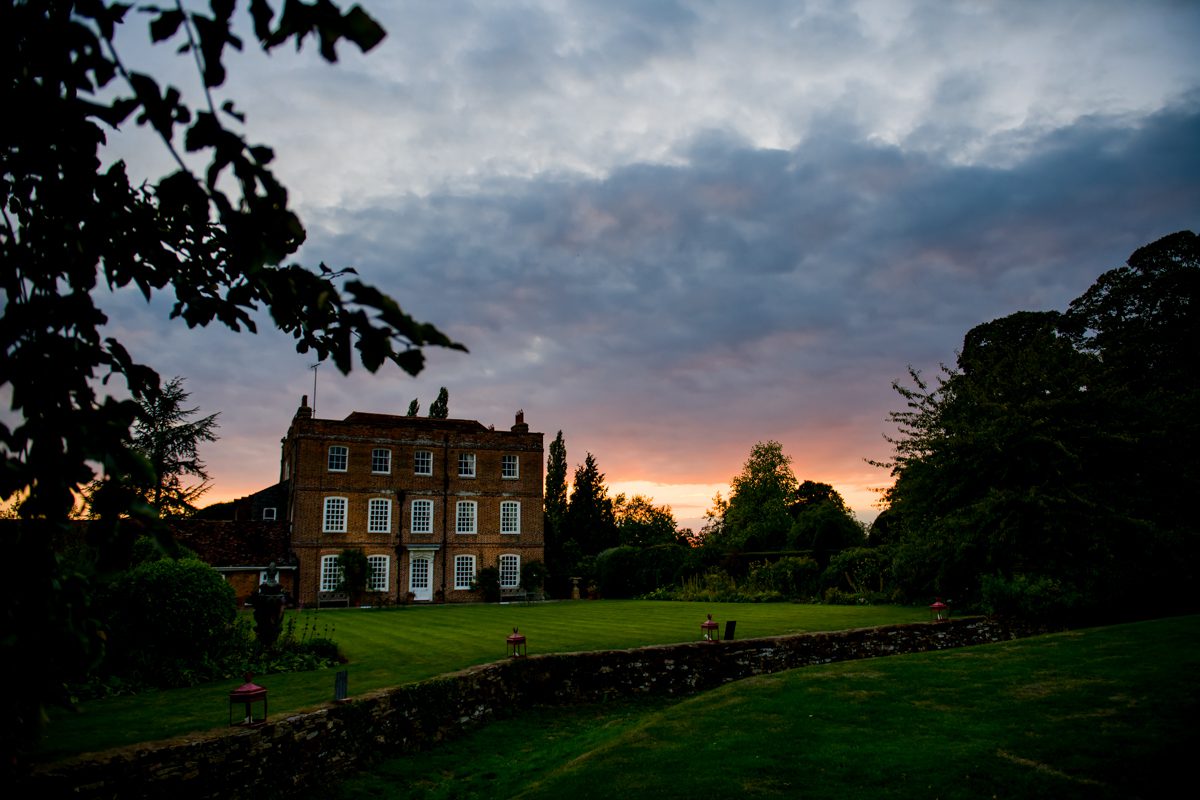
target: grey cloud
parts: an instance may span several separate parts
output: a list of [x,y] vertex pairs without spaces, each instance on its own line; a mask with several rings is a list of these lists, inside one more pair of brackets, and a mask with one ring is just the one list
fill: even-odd
[[[586,389],[557,388],[555,396],[593,408],[638,397],[673,397],[671,404],[707,405],[690,393],[717,390],[746,402],[757,392],[845,378],[866,359],[891,358],[898,376],[906,363],[948,360],[969,326],[1032,305],[1060,307],[1138,245],[1176,228],[1194,226],[1200,207],[1200,161],[1187,143],[1200,140],[1200,115],[1190,106],[1141,121],[1098,120],[1048,136],[1037,154],[1011,169],[957,166],[848,138],[815,138],[790,152],[753,150],[742,143],[705,138],[695,144],[685,166],[631,165],[601,180],[505,182],[484,195],[405,199],[389,208],[338,217],[341,237],[313,236],[327,243],[326,259],[353,241],[364,256],[361,271],[416,306],[414,311],[449,328],[512,379],[586,381]],[[549,340],[547,360],[523,363],[508,351],[537,336]],[[463,364],[468,382],[474,357]]]

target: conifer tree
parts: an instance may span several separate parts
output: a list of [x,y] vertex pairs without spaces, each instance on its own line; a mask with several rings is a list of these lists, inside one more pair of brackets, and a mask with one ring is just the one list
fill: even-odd
[[444,419],[448,418],[448,392],[447,388],[443,386],[440,390],[436,400],[431,405],[429,411],[429,418],[434,419]]

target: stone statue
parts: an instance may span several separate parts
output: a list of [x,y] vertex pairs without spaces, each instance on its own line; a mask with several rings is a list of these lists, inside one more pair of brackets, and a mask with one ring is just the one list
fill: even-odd
[[261,645],[265,648],[273,647],[279,636],[282,629],[286,597],[282,587],[278,580],[278,568],[273,560],[266,570],[265,578],[250,601],[254,609],[255,633]]

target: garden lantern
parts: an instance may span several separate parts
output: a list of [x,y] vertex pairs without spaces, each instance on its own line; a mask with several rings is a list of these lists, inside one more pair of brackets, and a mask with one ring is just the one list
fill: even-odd
[[702,633],[702,640],[708,642],[713,642],[718,641],[718,623],[712,620],[712,614],[708,614],[706,619],[700,626]]
[[526,637],[518,632],[518,628],[514,626],[512,634],[507,637],[508,653],[511,658],[521,658],[527,656],[526,641]]
[[931,619],[934,621],[945,621],[949,619],[950,615],[950,607],[939,597],[929,606],[931,613]]
[[[229,717],[231,726],[255,727],[265,724],[267,717],[267,689],[251,682],[252,673],[246,672],[244,676],[245,683],[229,693]],[[234,721],[234,706],[244,707],[244,713],[240,712],[238,721]],[[255,716],[256,706],[261,701],[261,716]]]

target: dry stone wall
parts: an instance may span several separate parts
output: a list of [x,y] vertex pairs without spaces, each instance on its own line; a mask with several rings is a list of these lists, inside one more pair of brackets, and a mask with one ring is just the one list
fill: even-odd
[[438,678],[356,697],[349,703],[280,718],[254,729],[231,729],[89,755],[39,767],[22,782],[20,796],[106,798],[264,798],[293,796],[298,787],[313,789],[364,768],[382,758],[427,747],[493,718],[506,716],[535,705],[575,704],[642,694],[687,695],[742,678],[811,665],[996,642],[1041,632],[1022,625],[981,618],[713,643],[698,642],[614,651],[538,655],[480,666]]

